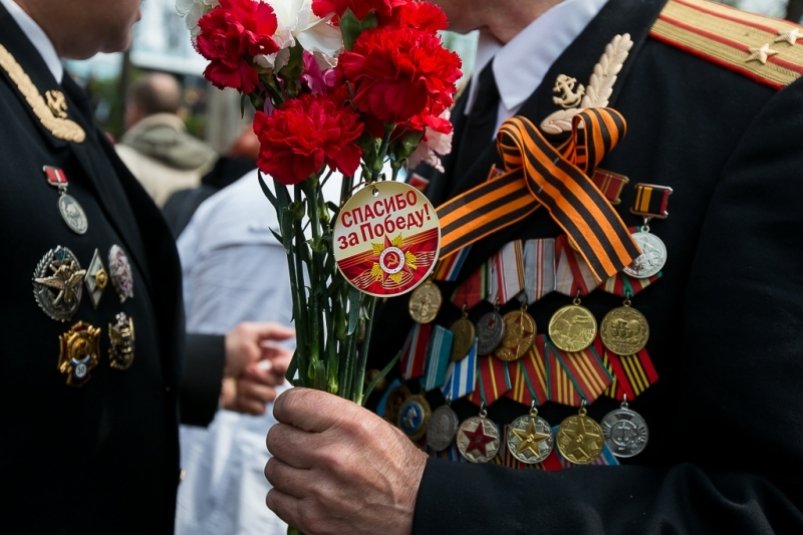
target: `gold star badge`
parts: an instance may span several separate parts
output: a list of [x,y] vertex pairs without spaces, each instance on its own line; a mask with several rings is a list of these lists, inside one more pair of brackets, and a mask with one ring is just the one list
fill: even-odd
[[746,63],[752,61],[758,61],[763,64],[767,64],[768,57],[778,54],[778,51],[771,49],[769,43],[765,43],[760,47],[750,47],[749,50],[750,54],[745,61]]

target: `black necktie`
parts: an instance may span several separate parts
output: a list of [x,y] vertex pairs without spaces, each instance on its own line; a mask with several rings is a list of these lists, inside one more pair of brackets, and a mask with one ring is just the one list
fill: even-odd
[[[489,62],[483,69],[477,79],[478,85],[472,108],[461,130],[457,135],[455,150],[454,168],[452,173],[453,181],[463,181],[465,173],[469,170],[486,148],[492,145],[495,132],[499,100],[499,95],[492,69],[493,62]],[[478,181],[485,180],[483,175]]]

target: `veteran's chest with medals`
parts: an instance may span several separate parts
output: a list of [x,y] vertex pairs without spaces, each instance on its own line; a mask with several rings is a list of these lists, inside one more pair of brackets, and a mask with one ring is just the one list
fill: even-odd
[[[563,108],[536,126],[521,116],[503,123],[498,143],[505,165],[484,183],[437,208],[443,231],[439,262],[431,278],[411,293],[408,310],[414,323],[401,352],[400,379],[389,387],[379,405],[381,412],[430,454],[472,463],[494,462],[517,468],[559,469],[574,465],[615,463],[643,452],[649,440],[648,424],[637,410],[639,396],[659,379],[649,352],[650,324],[638,307],[640,294],[661,279],[669,252],[660,237],[660,227],[672,221],[667,219],[671,188],[631,178],[598,166],[626,129],[626,119],[606,105],[611,88],[632,44],[627,35],[614,37],[599,62],[610,70],[607,76],[592,78],[590,84],[605,85],[588,91],[572,77],[562,74],[555,83],[555,104]],[[555,237],[516,240],[503,244],[472,273],[462,272],[477,236],[493,236],[495,230],[511,223],[504,218],[511,213],[523,214],[520,218],[551,217],[563,233]],[[489,409],[502,399],[518,404],[522,415],[499,422],[489,417]],[[618,303],[603,310],[585,306],[595,292],[610,295],[605,301]],[[596,401],[614,399],[618,407],[592,418]],[[546,421],[545,412],[554,405],[570,408],[559,421]],[[470,401],[476,413],[461,418],[451,405]],[[629,187],[628,197],[635,201],[624,207],[619,196]],[[549,133],[567,133],[560,143],[551,142]],[[488,212],[491,205],[500,217]]]
[[[137,362],[140,351],[158,356],[155,340],[137,340],[139,319],[151,313],[149,300],[138,300],[142,277],[123,234],[137,229],[117,228],[108,221],[108,212],[114,206],[103,206],[84,175],[97,170],[84,165],[73,155],[72,145],[83,145],[87,138],[84,128],[74,120],[65,94],[58,88],[41,91],[11,53],[0,45],[0,68],[29,109],[21,109],[45,135],[55,140],[49,145],[14,148],[15,139],[5,149],[18,154],[12,170],[4,179],[8,190],[17,192],[3,199],[6,232],[12,232],[17,246],[3,269],[14,280],[5,280],[13,289],[11,302],[20,303],[18,313],[7,319],[6,327],[14,329],[14,340],[27,340],[29,362],[17,378],[22,384],[62,385],[64,389],[84,389],[99,373],[105,374],[160,374],[157,363]],[[152,318],[144,321],[146,338],[155,338]],[[118,188],[116,177],[104,177]]]

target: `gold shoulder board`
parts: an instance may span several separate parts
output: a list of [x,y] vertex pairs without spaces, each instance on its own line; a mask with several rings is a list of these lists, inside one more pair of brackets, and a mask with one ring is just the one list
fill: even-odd
[[775,88],[781,88],[793,82],[803,74],[803,27],[789,21],[774,19],[738,10],[728,6],[703,0],[669,0],[650,31],[652,37]]

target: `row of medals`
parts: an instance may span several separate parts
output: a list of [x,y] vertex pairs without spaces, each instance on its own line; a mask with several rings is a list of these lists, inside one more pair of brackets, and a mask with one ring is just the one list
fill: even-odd
[[[629,407],[626,397],[619,407],[605,415],[599,424],[589,416],[584,403],[576,414],[565,418],[554,433],[549,423],[539,415],[534,403],[528,413],[513,420],[507,427],[506,444],[511,455],[523,464],[537,464],[547,459],[556,445],[561,455],[572,464],[589,464],[599,457],[606,444],[614,456],[624,458],[632,457],[642,452],[648,441],[648,427],[643,417]],[[622,356],[634,355],[646,347],[649,336],[649,325],[645,316],[630,306],[630,299],[605,315],[598,329],[596,320],[591,311],[581,305],[579,297],[554,313],[548,325],[548,335],[554,346],[566,352],[578,352],[590,347],[598,332],[603,343],[610,352]],[[462,457],[470,462],[479,463],[491,461],[499,453],[501,442],[498,426],[488,418],[484,405],[477,416],[473,416],[460,423],[456,414],[447,403],[430,413],[427,401],[422,395],[408,396],[399,411],[397,424],[404,429],[410,425],[403,420],[414,416],[426,421],[411,438],[417,441],[426,433],[427,446],[434,451],[443,451],[454,441]],[[467,354],[476,339],[478,355],[493,355],[501,360],[512,362],[524,356],[535,342],[536,323],[523,304],[521,308],[502,315],[494,310],[483,315],[475,326],[465,313],[449,327],[453,335],[451,361],[459,360]],[[632,236],[643,252],[648,250],[623,272],[634,278],[649,278],[663,269],[667,257],[665,245],[646,225]],[[433,282],[427,281],[416,289],[411,296],[408,307],[411,318],[422,324],[434,321],[442,302],[440,290]]]
[[[55,321],[68,322],[79,309],[85,287],[93,307],[97,308],[101,298],[110,282],[115,289],[121,303],[134,296],[132,269],[125,251],[119,245],[113,244],[107,255],[109,270],[105,267],[99,251],[95,249],[93,256],[86,269],[82,267],[75,253],[68,248],[60,245],[46,252],[35,267],[32,278],[34,299],[45,314]],[[60,335],[59,371],[67,376],[67,384],[71,386],[82,386],[89,380],[91,371],[99,362],[101,329],[79,320],[66,332]],[[123,312],[119,312],[108,326],[110,367],[119,370],[128,370],[134,359],[134,322]],[[58,208],[63,220],[70,230],[79,235],[85,234],[89,225],[85,212],[76,199],[68,194],[66,177],[62,176],[62,182],[47,181],[59,189]]]

